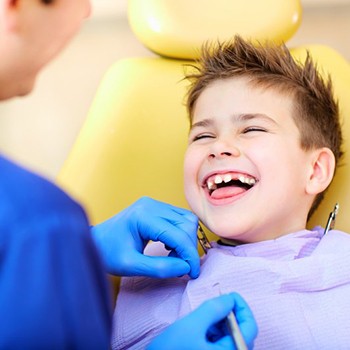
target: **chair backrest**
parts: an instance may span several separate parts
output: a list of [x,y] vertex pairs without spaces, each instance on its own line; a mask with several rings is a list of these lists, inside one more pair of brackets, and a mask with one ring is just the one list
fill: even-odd
[[[289,40],[298,27],[302,15],[299,0],[277,1],[252,0],[248,2],[229,0],[204,0],[200,2],[185,0],[129,0],[129,20],[134,32],[147,47],[161,56],[156,58],[133,58],[116,62],[106,73],[98,90],[85,123],[71,152],[58,177],[58,182],[85,205],[93,223],[100,222],[126,207],[139,198],[145,195],[183,207],[187,206],[183,192],[182,161],[187,142],[188,122],[184,105],[184,97],[186,93],[186,83],[183,79],[184,66],[197,56],[201,44],[208,39],[226,39],[238,33],[244,37],[263,39],[269,38],[277,42]],[[339,96],[345,133],[349,132],[345,116],[350,112],[350,67],[344,59],[330,48],[322,47],[308,47],[320,66],[334,75],[336,95]],[[350,206],[344,187],[350,171],[346,159],[324,201],[312,221],[323,225],[336,200],[345,210]],[[350,232],[350,219],[343,213],[339,218],[339,227]],[[292,50],[296,57],[304,56],[306,47]]]

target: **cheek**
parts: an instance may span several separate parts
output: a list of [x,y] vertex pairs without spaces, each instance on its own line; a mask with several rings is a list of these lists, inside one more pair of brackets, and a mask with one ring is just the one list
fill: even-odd
[[189,152],[186,152],[184,160],[184,167],[183,172],[184,178],[185,192],[189,187],[191,182],[192,183],[193,181],[194,172],[193,163],[191,162],[191,158]]
[[186,198],[190,205],[191,200],[193,200],[194,195],[196,192],[198,184],[198,173],[200,164],[198,155],[197,157],[194,151],[193,153],[191,150],[187,150],[184,160],[184,189]]
[[251,156],[262,180],[262,189],[269,191],[270,195],[278,194],[277,192],[298,191],[298,186],[303,184],[303,175],[304,157],[299,153],[289,151],[296,148],[295,144],[288,147],[282,145],[277,145],[268,149],[261,147],[262,152],[257,152]]
[[288,170],[285,168],[290,166],[290,156],[280,144],[276,143],[272,143],[270,144],[262,144],[255,147],[246,152],[246,156],[256,167],[261,175],[264,175],[266,173],[273,177],[276,177],[278,173],[283,172]]

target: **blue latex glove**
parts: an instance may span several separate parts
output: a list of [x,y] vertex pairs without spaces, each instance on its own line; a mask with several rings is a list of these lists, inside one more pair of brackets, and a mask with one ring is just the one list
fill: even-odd
[[147,348],[147,350],[156,350],[160,349],[165,350],[222,350],[236,349],[232,339],[223,326],[223,320],[231,310],[233,310],[242,334],[249,349],[253,348],[254,343],[258,330],[253,314],[244,299],[237,293],[223,295],[205,302],[197,309],[190,314],[174,323],[165,330],[162,334],[155,338]]
[[[198,221],[197,217],[190,211],[157,201],[147,197],[143,197],[121,212],[108,220],[92,228],[92,233],[108,272],[115,275],[124,276],[136,276],[140,275],[160,278],[175,277],[189,274],[193,279],[199,276],[199,259],[196,236]],[[150,240],[163,242],[171,251],[168,257],[151,257],[143,254],[144,248]]]

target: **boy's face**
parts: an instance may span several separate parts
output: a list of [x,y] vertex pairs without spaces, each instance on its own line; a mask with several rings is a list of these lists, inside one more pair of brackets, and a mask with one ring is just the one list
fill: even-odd
[[247,77],[213,81],[200,95],[195,105],[191,130],[189,136],[189,143],[185,158],[184,171],[185,195],[192,210],[211,231],[222,237],[245,242],[251,242],[270,239],[305,228],[307,214],[314,197],[306,193],[305,185],[311,174],[311,153],[300,149],[300,133],[292,118],[293,104],[292,98],[269,89],[258,88],[248,84]]

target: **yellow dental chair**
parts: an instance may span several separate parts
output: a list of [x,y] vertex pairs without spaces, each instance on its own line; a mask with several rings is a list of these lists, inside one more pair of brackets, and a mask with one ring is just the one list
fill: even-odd
[[[288,41],[298,28],[301,17],[301,7],[298,0],[252,0],[248,2],[229,0],[160,0],[129,0],[128,8],[130,25],[140,41],[160,57],[126,59],[115,63],[106,73],[98,90],[85,123],[71,152],[58,177],[58,182],[86,207],[93,225],[110,217],[143,196],[148,196],[183,207],[187,206],[183,193],[182,163],[187,141],[188,121],[184,105],[187,83],[183,81],[184,65],[197,57],[201,43],[213,39],[225,40],[237,33],[245,37],[260,39],[268,38],[277,42]],[[335,92],[340,102],[345,142],[345,150],[349,148],[347,136],[350,132],[350,123],[347,119],[350,112],[350,65],[336,52],[329,47],[310,46],[292,49],[294,57],[304,59],[307,48],[324,73],[330,73],[334,80]],[[335,227],[350,232],[350,217],[345,213],[350,206],[350,197],[342,187],[350,176],[349,157],[346,153],[343,166],[339,170],[324,201],[311,220],[310,226],[317,224],[325,225],[329,214],[337,201],[340,205],[340,210]]]

